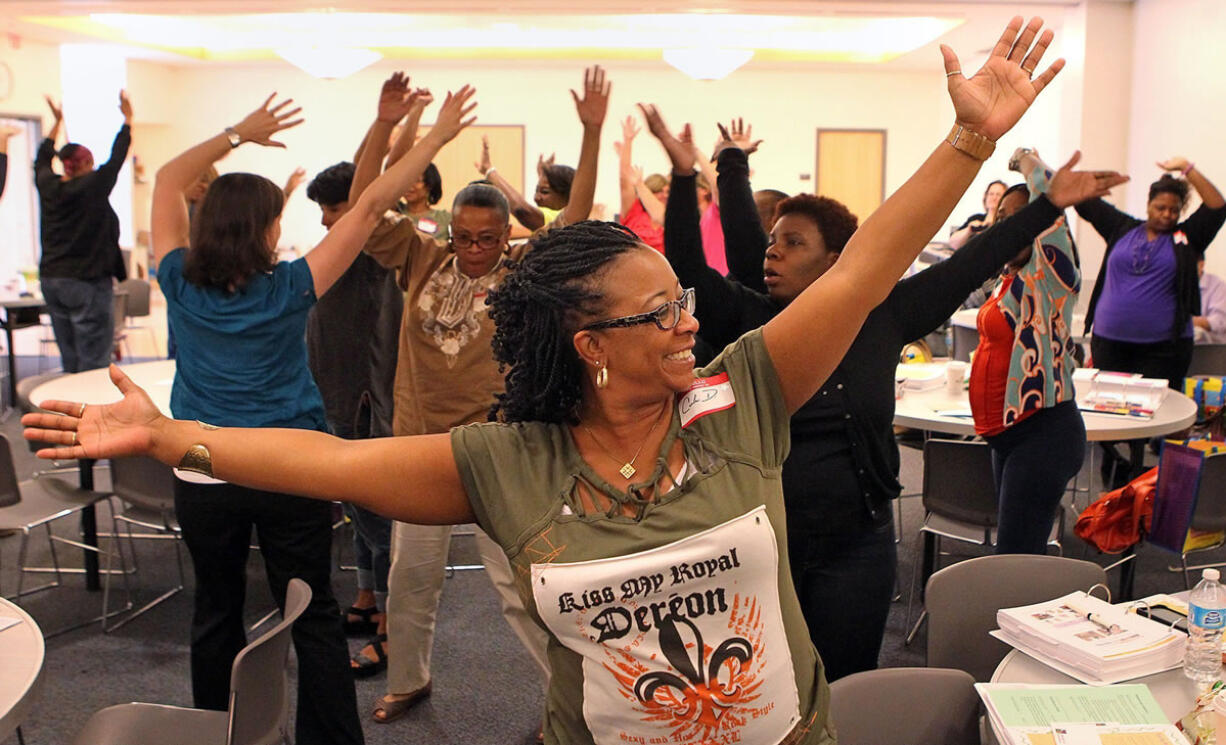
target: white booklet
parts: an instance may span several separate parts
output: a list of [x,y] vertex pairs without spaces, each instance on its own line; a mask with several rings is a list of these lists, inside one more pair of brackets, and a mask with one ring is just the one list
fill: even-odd
[[1102,685],[1144,676],[1181,665],[1187,636],[1174,631],[1168,626],[1128,612],[1125,606],[1115,606],[1083,592],[1074,592],[1057,599],[1027,606],[998,610],[997,622],[1001,629],[992,635],[1069,675],[1092,685]]

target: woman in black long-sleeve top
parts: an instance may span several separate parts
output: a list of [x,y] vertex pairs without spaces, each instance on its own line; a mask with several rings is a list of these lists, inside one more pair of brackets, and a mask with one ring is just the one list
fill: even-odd
[[[869,315],[846,356],[821,390],[792,417],[792,448],[783,470],[791,571],[813,642],[826,663],[829,680],[875,667],[893,591],[895,568],[891,500],[899,496],[899,456],[893,433],[895,370],[902,346],[932,331],[960,306],[963,299],[1058,218],[1061,211],[1041,198],[1012,218],[976,236],[951,258],[899,282],[888,298]],[[672,158],[674,171],[665,220],[665,253],[683,286],[696,288],[699,333],[718,351],[747,331],[763,325],[835,261],[851,231],[842,226],[831,200],[805,195],[780,202],[770,242],[762,228],[749,186],[746,154],[730,143],[718,154],[719,182],[730,271],[745,272],[755,265],[758,272],[739,281],[728,280],[706,265],[701,245],[691,149],[668,132],[655,110],[647,107],[648,124]],[[811,215],[821,213],[834,217],[821,226]]]

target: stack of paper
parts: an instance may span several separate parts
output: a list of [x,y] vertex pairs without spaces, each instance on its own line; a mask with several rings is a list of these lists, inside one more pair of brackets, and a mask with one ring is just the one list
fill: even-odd
[[1058,670],[1092,685],[1103,685],[1145,676],[1175,667],[1182,663],[1187,635],[1173,631],[1169,626],[1128,612],[1124,607],[1115,606],[1081,591],[1054,600],[1023,607],[1002,609],[996,613],[1000,630],[991,633],[996,637]]
[[1113,372],[1094,369],[1080,369],[1075,371],[1073,376],[1079,408],[1089,412],[1124,415],[1145,418],[1151,418],[1162,402],[1169,387],[1166,380],[1144,378],[1137,374]]
[[896,381],[900,381],[902,386],[905,390],[918,391],[934,390],[942,387],[945,383],[945,364],[919,363],[898,364],[896,371]]
[[985,705],[993,728],[1002,745],[1105,745],[1109,743],[1128,743],[1132,745],[1188,745],[1188,739],[1168,721],[1147,687],[1143,685],[1119,685],[1095,688],[1073,685],[980,684],[976,688]]

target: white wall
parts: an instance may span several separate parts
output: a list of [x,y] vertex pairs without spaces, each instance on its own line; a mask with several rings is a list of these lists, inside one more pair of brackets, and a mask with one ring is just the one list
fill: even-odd
[[[800,174],[813,174],[817,127],[887,129],[887,193],[897,188],[947,133],[953,117],[939,60],[933,60],[933,70],[924,73],[841,70],[811,71],[795,66],[749,66],[720,82],[696,82],[663,65],[612,63],[607,68],[614,88],[603,139],[597,199],[617,211],[617,162],[611,143],[620,137],[620,122],[640,101],[657,103],[673,128],[692,121],[698,142],[706,149],[716,140],[715,122],[743,115],[766,142],[752,160],[755,186],[779,188],[792,193],[813,188]],[[342,81],[317,81],[287,64],[231,65],[167,68],[144,62],[131,64],[130,86],[139,125],[151,117],[159,124],[176,124],[166,139],[182,149],[238,120],[273,90],[292,97],[305,108],[306,124],[284,134],[287,151],[245,145],[220,164],[220,170],[253,170],[280,182],[299,164],[311,175],[336,161],[349,158],[373,117],[380,82],[398,66],[385,62]],[[582,83],[581,65],[572,62],[412,63],[413,84],[429,86],[436,94],[470,82],[477,87],[479,121],[489,124],[525,124],[527,173],[533,172],[537,153],[556,152],[559,162],[573,164],[577,160],[580,130],[569,91]],[[999,144],[997,154],[953,215],[957,221],[974,211],[986,182],[1003,174],[1008,154],[1020,143],[1053,150],[1059,138],[1060,90],[1057,82],[1017,129]],[[291,201],[283,221],[283,244],[307,248],[322,236],[316,207],[299,194]],[[645,130],[636,141],[635,158],[649,172],[667,170],[667,160]],[[137,146],[150,175],[161,164],[143,154]]]
[[[1226,148],[1223,144],[1226,131],[1226,56],[1223,52],[1223,41],[1226,37],[1226,3],[1221,0],[1137,0],[1133,16],[1137,32],[1133,40],[1131,123],[1127,164],[1133,180],[1128,186],[1124,208],[1136,215],[1144,215],[1148,185],[1161,174],[1154,162],[1176,155],[1185,156],[1219,188],[1226,188]],[[1222,232],[1207,253],[1207,270],[1226,277],[1226,231]]]
[[7,114],[36,115],[43,117],[44,129],[50,126],[51,121],[43,96],[47,93],[59,99],[61,88],[59,46],[42,44],[19,38],[15,39],[6,35],[0,35],[0,62],[6,63],[12,71],[13,87],[11,95],[0,103],[0,112]]

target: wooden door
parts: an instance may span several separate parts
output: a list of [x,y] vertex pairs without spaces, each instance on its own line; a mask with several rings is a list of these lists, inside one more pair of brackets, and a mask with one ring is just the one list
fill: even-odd
[[[469,183],[483,178],[474,165],[480,160],[483,135],[487,137],[490,143],[491,161],[503,178],[524,193],[524,125],[473,125],[464,130],[441,150],[433,161],[440,172],[443,188],[443,197],[437,206],[450,210],[455,194]],[[419,135],[424,136],[431,128],[424,126],[419,129]],[[531,186],[535,189],[535,172]]]
[[886,130],[819,129],[817,133],[817,156],[815,193],[842,201],[862,221],[884,201]]

